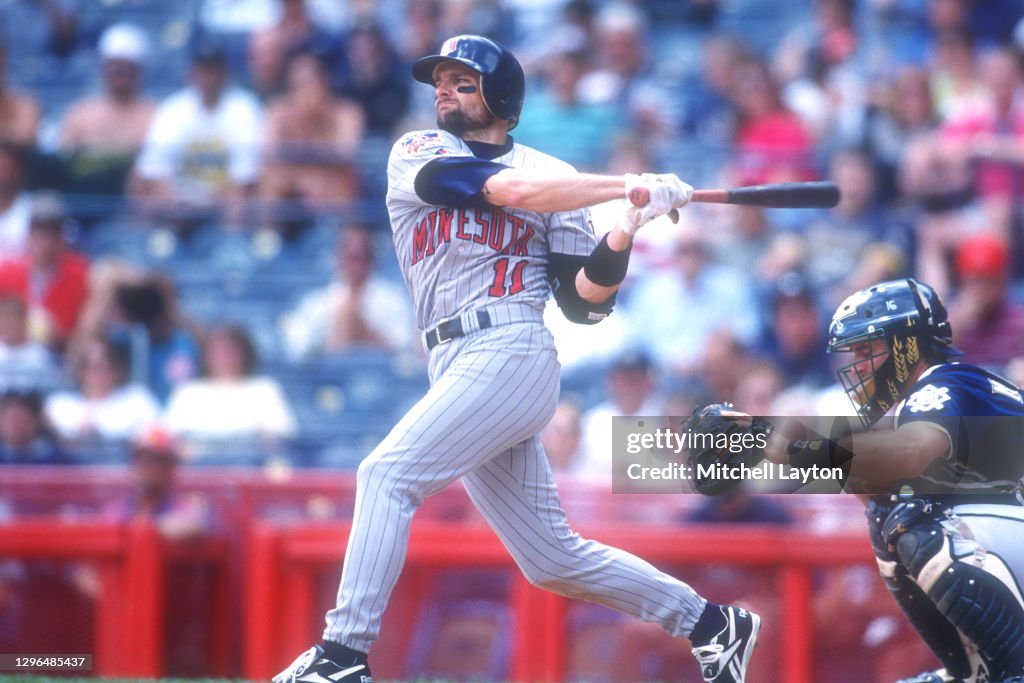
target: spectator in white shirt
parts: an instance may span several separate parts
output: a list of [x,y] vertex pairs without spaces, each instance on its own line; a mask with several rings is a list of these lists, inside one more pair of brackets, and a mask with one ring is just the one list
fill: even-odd
[[573,471],[583,478],[610,486],[612,479],[613,431],[613,418],[619,416],[625,417],[644,416],[652,417],[664,415],[666,401],[657,388],[656,366],[648,355],[641,351],[629,349],[622,352],[612,363],[606,375],[606,400],[585,412],[582,417],[584,452]]
[[296,422],[279,384],[270,377],[255,375],[257,357],[253,343],[245,329],[236,325],[226,325],[210,330],[203,348],[203,377],[181,383],[172,391],[164,417],[165,426],[177,436],[194,445],[218,440],[275,441],[293,436],[296,431]]
[[650,355],[654,363],[669,375],[697,375],[710,339],[717,331],[727,332],[742,345],[748,347],[755,343],[761,330],[760,312],[754,295],[755,289],[747,274],[736,269],[717,263],[709,252],[705,234],[694,224],[681,223],[677,228],[671,266],[660,270],[652,270],[642,275],[628,293],[627,302],[620,311],[628,320],[633,344]]
[[[191,77],[192,85],[170,96],[160,104],[149,127],[142,152],[136,163],[134,188],[142,203],[142,208],[158,218],[168,219],[182,226],[220,218],[230,223],[240,221],[244,200],[252,195],[260,174],[261,142],[264,133],[263,110],[255,96],[230,84],[225,51],[218,43],[203,42],[194,50]],[[227,214],[221,217],[216,213],[222,205]]]
[[127,442],[142,428],[155,422],[159,416],[159,406],[153,394],[144,386],[128,383],[128,369],[127,354],[112,342],[98,336],[87,343],[75,370],[78,389],[54,392],[46,401],[45,412],[51,424],[60,437],[68,443]]
[[355,348],[374,348],[393,351],[412,349],[415,336],[411,303],[402,287],[374,274],[375,257],[372,233],[365,226],[354,224],[342,229],[337,244],[337,268],[335,278],[331,283],[304,296],[287,317],[284,328],[288,355],[297,360],[338,353]]

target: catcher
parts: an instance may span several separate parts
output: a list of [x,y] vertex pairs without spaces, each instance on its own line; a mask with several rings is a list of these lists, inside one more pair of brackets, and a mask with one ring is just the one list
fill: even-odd
[[[706,407],[688,422],[691,428],[707,431],[744,429],[769,434],[763,452],[735,454],[708,450],[691,453],[691,462],[769,459],[773,463],[796,466],[842,466],[849,475],[848,481],[873,492],[863,495],[870,536],[881,575],[904,614],[942,664],[939,670],[922,674],[899,683],[1024,683],[1024,603],[1020,581],[1024,580],[1024,507],[1021,494],[1024,471],[1024,403],[1020,389],[1005,379],[976,366],[953,360],[961,353],[951,346],[951,330],[941,298],[930,286],[911,278],[880,283],[849,296],[836,310],[829,329],[828,352],[853,355],[837,373],[865,428],[876,427],[841,439],[818,438],[796,420],[778,420],[774,426],[722,405]],[[878,429],[876,423],[891,410],[895,416],[892,429]],[[698,488],[714,494],[721,488],[710,482],[698,482]]]

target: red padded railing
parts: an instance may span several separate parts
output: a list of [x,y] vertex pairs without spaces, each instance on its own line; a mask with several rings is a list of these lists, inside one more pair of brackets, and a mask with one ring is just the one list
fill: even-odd
[[99,564],[102,583],[101,597],[97,606],[96,643],[93,664],[96,674],[155,677],[162,671],[161,653],[162,625],[161,592],[153,589],[162,583],[159,536],[150,525],[131,525],[117,526],[67,523],[62,521],[32,520],[0,527],[0,557],[91,561]]
[[[56,512],[69,500],[82,510],[93,510],[130,486],[129,468],[100,468],[5,468],[0,495],[10,501],[47,502],[51,512],[38,517],[17,516],[0,525],[0,558],[43,558],[90,562],[99,566],[102,585],[96,609],[95,674],[145,677],[165,675],[163,582],[175,563],[206,563],[217,569],[211,607],[210,675],[267,678],[318,638],[322,614],[330,606],[319,592],[325,573],[337,575],[343,557],[354,490],[353,473],[299,472],[273,479],[256,470],[184,469],[178,483],[183,491],[203,495],[221,514],[212,539],[184,544],[166,542],[146,523],[117,526],[70,520]],[[859,504],[850,497],[796,497],[785,502],[808,510],[808,519],[825,510],[833,521],[850,519],[855,532],[821,536],[797,530],[676,524],[682,509],[697,500],[686,496],[617,496],[568,481],[561,496],[582,534],[631,552],[660,566],[733,564],[773,573],[781,610],[769,624],[779,648],[777,681],[808,683],[812,676],[811,575],[817,567],[872,563],[867,537],[859,528]],[[417,609],[435,587],[430,580],[439,568],[514,569],[512,560],[457,485],[426,501],[414,521],[405,572],[384,620],[387,636],[375,650],[375,657],[397,656],[408,643]],[[509,676],[516,681],[563,681],[568,667],[567,599],[530,586],[516,573],[507,597],[513,623]],[[335,521],[309,522],[315,514]]]
[[[96,675],[158,677],[163,673],[164,611],[164,580],[166,568],[177,563],[207,562],[220,569],[214,592],[214,614],[227,616],[226,604],[228,588],[226,544],[216,540],[175,543],[164,541],[152,524],[138,523],[116,525],[72,522],[62,519],[39,517],[0,526],[0,558],[43,559],[90,562],[99,568],[101,588],[97,598],[95,648],[93,655],[93,671]],[[213,625],[214,641],[211,645],[213,673],[224,675],[229,667],[227,633],[231,625],[225,622]]]
[[[781,667],[778,678],[789,683],[809,683],[812,679],[811,572],[815,567],[870,562],[872,557],[865,535],[824,537],[783,530],[744,527],[672,528],[603,525],[593,529],[593,537],[659,564],[704,563],[712,556],[716,563],[747,565],[778,572],[782,619],[769,627],[780,629]],[[305,628],[327,606],[314,604],[312,578],[316,570],[340,565],[349,528],[346,524],[283,526],[257,522],[251,525],[246,589],[251,601],[244,617],[244,674],[250,678],[264,678],[278,671],[319,635]],[[515,681],[564,681],[568,646],[564,628],[568,599],[532,587],[520,578],[511,594],[516,627],[513,637],[511,678]],[[419,520],[413,524],[406,569],[429,567],[506,567],[513,563],[495,535],[485,526]]]

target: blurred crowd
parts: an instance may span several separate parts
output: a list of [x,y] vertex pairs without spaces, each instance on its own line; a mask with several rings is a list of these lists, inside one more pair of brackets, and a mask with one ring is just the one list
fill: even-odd
[[[824,0],[780,5],[759,0],[409,0],[332,2],[328,0],[50,1],[6,0],[0,11],[0,463],[128,462],[131,439],[156,423],[182,442],[188,462],[352,466],[423,388],[425,357],[393,255],[383,202],[385,157],[393,140],[406,130],[434,126],[431,89],[415,86],[407,67],[457,32],[483,33],[511,47],[528,70],[526,107],[514,138],[594,172],[675,172],[699,188],[823,178],[838,182],[843,198],[833,210],[796,210],[690,205],[679,225],[659,222],[642,231],[614,316],[596,327],[575,327],[551,313],[563,368],[563,404],[545,436],[556,468],[585,476],[607,476],[608,415],[685,414],[703,402],[727,400],[757,414],[846,414],[851,410],[836,387],[823,340],[830,312],[846,294],[881,279],[915,274],[946,295],[957,345],[973,360],[1024,383],[1024,269],[1021,208],[1024,202],[1024,5],[1021,0]],[[609,229],[616,206],[595,208],[595,230]]]

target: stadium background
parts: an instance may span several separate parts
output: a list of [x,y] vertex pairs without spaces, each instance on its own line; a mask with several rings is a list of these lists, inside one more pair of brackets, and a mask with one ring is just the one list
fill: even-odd
[[[847,198],[835,211],[793,212],[690,207],[680,229],[658,224],[643,232],[615,320],[589,331],[572,330],[552,318],[563,362],[563,405],[547,438],[570,517],[583,532],[634,549],[720,601],[745,600],[767,619],[751,680],[889,681],[931,666],[875,576],[857,504],[840,496],[747,497],[711,505],[692,496],[610,495],[601,447],[608,414],[684,414],[696,403],[730,398],[755,414],[842,414],[820,338],[827,315],[842,295],[878,277],[915,274],[935,284],[950,301],[958,345],[1021,382],[1024,353],[1019,220],[1024,113],[1019,67],[1000,85],[991,55],[1021,55],[1021,2],[948,0],[690,1],[398,0],[377,3],[281,0],[0,1],[5,68],[0,90],[1,299],[23,301],[22,334],[4,332],[0,372],[0,653],[95,653],[98,675],[266,677],[317,636],[323,608],[332,603],[352,495],[352,469],[425,387],[424,355],[399,314],[380,328],[319,349],[293,331],[310,310],[374,322],[366,308],[342,313],[311,297],[351,264],[334,254],[343,226],[369,230],[382,311],[401,287],[383,207],[385,161],[390,144],[404,130],[432,125],[431,93],[408,78],[408,64],[456,32],[483,32],[509,45],[528,69],[529,93],[517,138],[593,171],[671,170],[698,187],[805,178],[836,179]],[[426,503],[416,522],[410,561],[371,663],[382,680],[435,677],[453,680],[700,680],[684,644],[599,608],[564,601],[525,586],[457,486]],[[103,92],[106,29],[128,23],[143,32],[145,51],[129,39],[108,49],[138,62],[142,96],[158,103],[188,84],[195,59],[225,66],[232,82],[255,96],[260,112],[255,169],[239,182],[180,183],[195,168],[175,170],[182,196],[161,195],[133,165],[144,141],[129,150],[66,142],[67,113],[80,98]],[[250,336],[258,363],[250,380],[277,386],[279,428],[219,433],[217,393],[194,423],[168,416],[175,392],[204,371],[208,337],[228,323]],[[350,121],[362,121],[355,140],[270,139],[273,105],[302,99],[283,74],[299,53],[316,53]],[[54,323],[63,307],[11,282],[33,222],[58,222],[69,248],[84,258],[88,287],[66,332]],[[154,420],[166,422],[183,461],[164,473],[175,503],[148,516],[131,507],[144,476],[131,448]],[[96,335],[110,340],[126,373],[116,401],[89,398],[84,373]],[[66,418],[59,406],[101,404],[123,418],[115,429]],[[280,184],[297,167],[338,181],[336,197]],[[216,168],[228,153],[216,144],[192,160]],[[672,284],[691,269],[707,276],[693,292]],[[1001,88],[1017,94],[1008,112],[992,114]],[[46,348],[46,363],[16,350],[34,342]],[[312,22],[274,23],[287,11],[307,12]],[[36,424],[32,449],[18,441],[24,424]],[[154,319],[174,326],[172,346]],[[595,212],[599,231],[610,209]]]

